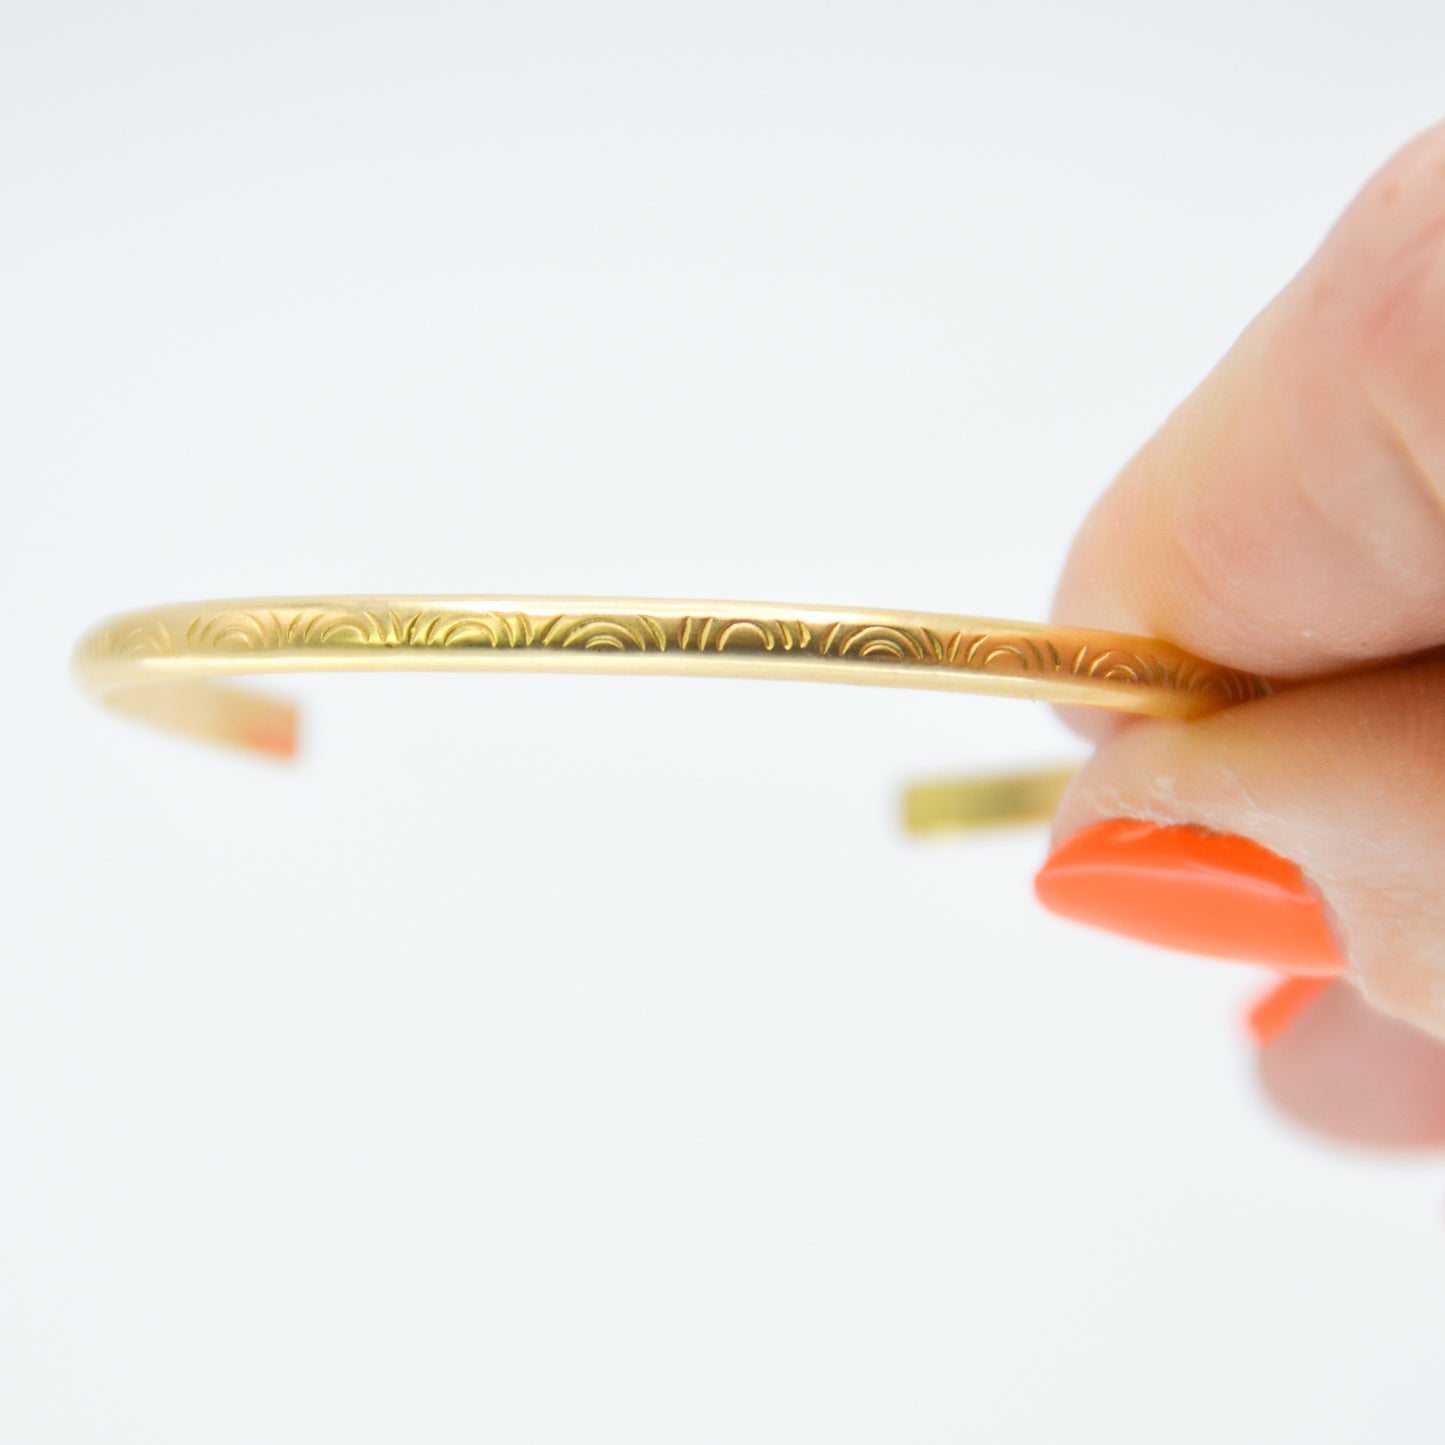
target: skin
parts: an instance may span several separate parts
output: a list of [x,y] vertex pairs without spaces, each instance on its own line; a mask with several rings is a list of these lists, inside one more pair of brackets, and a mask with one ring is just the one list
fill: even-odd
[[1217,661],[1300,683],[1282,694],[1191,724],[1070,716],[1099,746],[1057,814],[1055,843],[1091,824],[1117,816],[1196,825],[1253,839],[1298,864],[1320,896],[1347,959],[1347,974],[1260,1055],[1267,1093],[1296,1120],[1357,1143],[1445,1143],[1445,124],[1408,144],[1366,186],[1307,265],[1248,327],[1218,366],[1133,459],[1098,502],[1075,541],[1055,602],[1058,621],[1163,636]]

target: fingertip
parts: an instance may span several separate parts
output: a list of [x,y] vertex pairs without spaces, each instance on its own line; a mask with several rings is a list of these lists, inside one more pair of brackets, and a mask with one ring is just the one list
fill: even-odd
[[1445,1147],[1445,1044],[1408,1025],[1373,1011],[1350,985],[1335,982],[1296,1008],[1258,1055],[1258,1075],[1267,1096],[1284,1115],[1307,1130],[1341,1142],[1393,1151]]

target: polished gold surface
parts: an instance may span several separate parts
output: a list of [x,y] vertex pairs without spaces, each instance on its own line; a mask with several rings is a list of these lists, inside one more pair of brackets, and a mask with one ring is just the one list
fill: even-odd
[[1004,825],[1040,823],[1051,818],[1078,769],[1070,765],[1047,769],[922,781],[909,785],[902,798],[902,815],[905,828],[916,835],[991,829]]
[[1195,717],[1269,692],[1264,679],[1212,665],[1161,641],[1099,631],[931,613],[759,603],[567,597],[456,597],[384,596],[231,600],[168,605],[115,617],[91,629],[78,643],[74,660],[81,683],[116,709],[181,733],[284,755],[294,750],[295,713],[288,704],[227,686],[217,679],[239,674],[393,670],[651,673],[792,679],[994,694],[1176,718]]

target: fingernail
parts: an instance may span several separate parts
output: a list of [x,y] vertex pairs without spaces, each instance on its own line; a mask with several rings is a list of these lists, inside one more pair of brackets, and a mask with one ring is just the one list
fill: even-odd
[[1053,853],[1035,879],[1035,892],[1042,905],[1056,914],[1152,944],[1216,957],[1271,964],[1299,975],[1333,975],[1343,970],[1343,960],[1320,905],[1297,866],[1248,839],[1187,826],[1161,826],[1136,820],[1116,819],[1094,825],[1069,838]]
[[1319,976],[1296,976],[1284,980],[1257,1001],[1246,1016],[1246,1024],[1251,1035],[1260,1046],[1265,1046],[1287,1030],[1316,997],[1335,983],[1335,979]]

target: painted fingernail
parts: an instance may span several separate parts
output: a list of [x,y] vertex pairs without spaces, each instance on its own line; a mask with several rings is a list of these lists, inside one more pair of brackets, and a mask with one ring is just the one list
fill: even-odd
[[1318,976],[1296,976],[1284,980],[1259,999],[1246,1015],[1247,1029],[1262,1048],[1285,1032],[1316,997],[1335,984],[1334,978]]
[[1222,958],[1270,964],[1299,975],[1337,975],[1345,966],[1320,904],[1296,865],[1249,840],[1189,826],[1165,826],[1118,818],[1088,827],[1061,844],[1037,875],[1034,888],[1041,904],[1056,914],[1152,944]]

